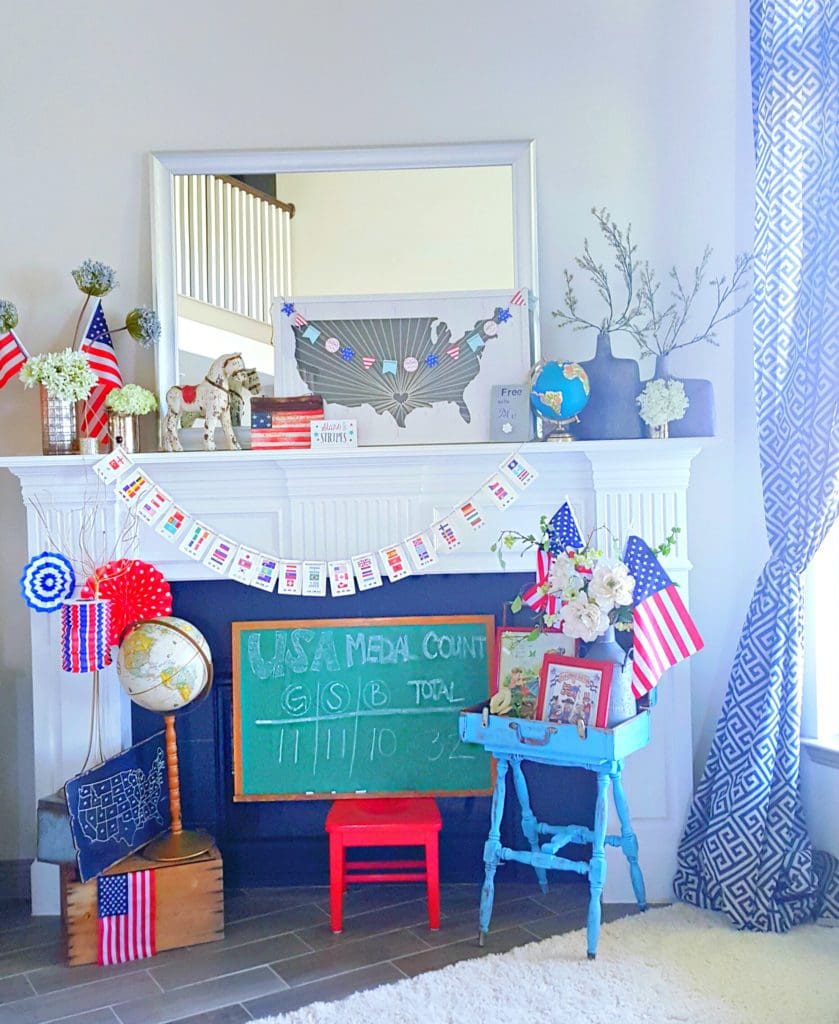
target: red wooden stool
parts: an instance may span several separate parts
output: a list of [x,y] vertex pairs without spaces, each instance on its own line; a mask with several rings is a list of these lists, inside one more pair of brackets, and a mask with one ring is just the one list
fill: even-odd
[[[427,885],[429,927],[435,931],[440,925],[439,866],[438,846],[441,818],[434,798],[412,798],[351,799],[335,801],[327,816],[325,828],[329,835],[330,851],[330,896],[331,928],[334,933],[342,932],[343,898],[346,885],[352,882],[404,882],[425,881]],[[372,846],[424,846],[425,860],[348,861],[344,853],[348,848]]]

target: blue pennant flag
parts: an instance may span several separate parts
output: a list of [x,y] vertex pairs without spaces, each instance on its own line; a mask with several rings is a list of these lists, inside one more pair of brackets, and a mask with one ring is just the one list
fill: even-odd
[[569,549],[577,551],[585,546],[570,504],[566,501],[559,508],[549,522],[547,530],[550,554],[556,555]]

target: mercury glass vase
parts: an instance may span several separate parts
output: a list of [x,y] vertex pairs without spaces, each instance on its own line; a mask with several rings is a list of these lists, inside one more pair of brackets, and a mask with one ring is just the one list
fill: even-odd
[[594,641],[586,646],[584,657],[590,660],[613,662],[615,666],[612,676],[609,697],[608,713],[606,725],[611,728],[635,716],[636,712],[635,698],[631,691],[632,677],[632,660],[616,640],[614,626],[610,627]]
[[44,386],[40,384],[40,397],[42,432],[42,449],[44,455],[56,455],[77,454],[79,450],[80,420],[80,403],[51,395]]
[[669,422],[659,425],[648,425],[648,433],[650,438],[657,439],[669,439]]
[[110,411],[108,415],[108,429],[112,450],[120,446],[127,453],[134,453],[139,451],[139,417],[135,414],[125,414],[117,413]]

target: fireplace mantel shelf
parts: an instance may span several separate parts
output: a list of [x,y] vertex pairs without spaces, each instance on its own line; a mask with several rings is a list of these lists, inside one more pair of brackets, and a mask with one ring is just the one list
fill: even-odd
[[[430,571],[448,574],[530,571],[533,565],[532,552],[508,556],[503,567],[490,547],[503,530],[534,534],[542,515],[550,515],[566,498],[573,504],[584,535],[601,526],[618,539],[636,533],[656,544],[676,526],[681,530],[666,567],[689,597],[687,496],[692,459],[714,442],[709,438],[552,443],[403,446],[330,451],[137,453],[132,459],[189,514],[236,542],[285,558],[331,560],[375,550],[426,528],[472,497],[487,522],[482,530],[465,529],[462,547],[440,558]],[[92,471],[98,456],[22,456],[0,457],[0,465],[19,477],[27,516],[27,544],[30,557],[46,549],[67,550],[84,535],[96,558],[137,557],[154,563],[170,581],[218,578],[142,523],[127,524],[128,508]],[[89,714],[89,692],[77,679],[71,687],[56,669],[60,630],[57,616],[30,614],[33,702],[35,707],[33,768],[37,796],[53,792],[75,773],[84,756]],[[690,733],[689,688],[673,685],[664,697],[665,720],[675,724],[651,747],[654,762],[642,785],[666,785],[674,817],[658,821],[659,810],[650,809],[655,849],[661,848],[663,878],[674,860],[679,818],[691,788],[690,748],[682,739]],[[518,450],[540,475],[506,511],[500,511],[479,491],[509,455]],[[131,741],[128,709],[110,668],[103,672],[103,742],[107,753],[115,753]],[[56,913],[58,906],[57,872],[51,866],[35,862],[32,879],[34,913]]]
[[[684,533],[684,502],[691,462],[710,439],[690,438],[663,441],[635,440],[552,443],[400,446],[325,451],[145,452],[131,456],[189,514],[240,543],[284,558],[336,560],[385,546],[426,527],[461,503],[475,496],[488,527],[464,532],[463,545],[432,567],[437,572],[497,572],[501,566],[489,546],[503,529],[532,534],[541,515],[549,514],[568,496],[585,530],[606,525],[616,537],[631,531],[659,540],[678,524]],[[123,545],[117,554],[153,560],[169,579],[212,579],[212,572],[145,527],[122,540],[125,507],[93,473],[94,456],[14,456],[0,459],[0,463],[20,478],[23,498],[30,513],[30,544],[42,551],[50,536],[77,537],[84,509],[94,504],[103,512],[103,528],[109,542]],[[540,475],[510,508],[501,512],[479,493],[484,482],[513,451],[518,451]],[[688,567],[685,545],[675,551],[674,566]],[[509,559],[506,571],[521,570],[519,559]]]

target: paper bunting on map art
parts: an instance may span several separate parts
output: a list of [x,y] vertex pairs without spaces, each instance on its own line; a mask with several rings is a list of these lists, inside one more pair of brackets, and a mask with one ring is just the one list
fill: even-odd
[[56,610],[72,595],[76,583],[75,574],[71,564],[66,557],[58,553],[44,551],[30,560],[24,567],[20,582],[23,599],[28,606],[38,612],[51,612]]
[[127,559],[119,559],[107,563],[97,568],[85,582],[80,591],[81,598],[88,600],[100,598],[108,599],[111,603],[108,644],[118,646],[123,628],[134,621],[172,615],[172,598],[170,586],[160,571],[152,564],[144,561]]
[[111,664],[110,641],[110,625],[111,601],[103,599],[70,601],[61,606],[61,667],[65,672],[85,673],[104,668]]

